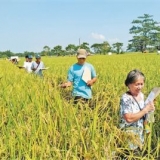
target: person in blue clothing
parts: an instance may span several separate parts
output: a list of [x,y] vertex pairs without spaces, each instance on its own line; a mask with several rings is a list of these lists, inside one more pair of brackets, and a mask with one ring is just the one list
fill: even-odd
[[77,63],[74,64],[69,68],[67,82],[62,84],[61,85],[62,89],[63,88],[69,87],[73,85],[72,94],[72,95],[74,98],[74,103],[77,104],[77,102],[81,101],[86,102],[90,99],[92,98],[92,93],[91,86],[95,83],[97,79],[96,76],[96,72],[92,64],[86,62],[87,55],[87,51],[84,49],[78,49],[77,54]]

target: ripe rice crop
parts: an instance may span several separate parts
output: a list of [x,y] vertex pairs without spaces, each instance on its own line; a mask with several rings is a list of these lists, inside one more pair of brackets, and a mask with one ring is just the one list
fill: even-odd
[[[81,159],[90,160],[104,160],[119,159],[118,154],[123,152],[126,147],[126,139],[133,138],[118,128],[119,118],[119,101],[121,96],[127,89],[124,84],[124,81],[128,72],[136,68],[141,70],[145,74],[146,78],[145,86],[143,91],[146,96],[153,87],[160,86],[160,56],[155,54],[140,54],[133,54],[115,55],[109,56],[105,55],[101,56],[97,55],[88,57],[87,61],[93,64],[96,70],[98,79],[93,88],[93,98],[91,104],[95,109],[92,109],[86,105],[78,107],[74,106],[71,96],[71,88],[61,89],[58,85],[66,80],[68,68],[77,61],[75,57],[42,57],[42,60],[46,66],[51,68],[43,72],[45,77],[42,79],[32,74],[28,74],[23,70],[5,60],[0,60],[0,82],[1,86],[0,93],[0,118],[1,122],[0,127],[0,159],[24,159],[28,160],[32,159],[75,160]],[[146,139],[143,151],[148,153],[144,156],[135,157],[131,154],[129,159],[156,159],[160,154],[160,97],[157,97],[155,104],[156,108],[155,115],[155,123],[151,124],[152,132]],[[23,58],[19,63],[23,64]]]

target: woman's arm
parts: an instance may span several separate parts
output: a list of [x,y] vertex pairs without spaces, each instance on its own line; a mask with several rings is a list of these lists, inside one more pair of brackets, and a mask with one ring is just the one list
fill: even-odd
[[137,113],[128,113],[124,114],[124,119],[129,123],[135,122],[139,120],[141,118],[146,114],[149,112],[154,110],[155,108],[153,102],[151,102],[147,104],[142,110]]

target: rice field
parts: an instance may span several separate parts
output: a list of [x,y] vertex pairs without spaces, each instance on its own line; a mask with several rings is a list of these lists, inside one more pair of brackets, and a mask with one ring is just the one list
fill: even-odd
[[[92,109],[86,105],[78,107],[73,105],[71,94],[71,88],[63,89],[59,87],[59,84],[66,81],[68,68],[77,61],[75,57],[42,57],[45,66],[50,68],[44,72],[44,79],[40,78],[28,73],[7,61],[2,59],[0,61],[0,127],[0,159],[17,160],[83,160],[116,160],[120,159],[119,154],[124,152],[122,150],[127,148],[127,138],[134,138],[118,128],[119,118],[119,101],[121,96],[127,89],[124,84],[124,81],[128,72],[136,68],[141,70],[145,74],[146,78],[145,86],[142,92],[147,96],[151,89],[156,86],[160,86],[160,56],[155,54],[128,54],[107,56],[107,55],[88,56],[87,61],[93,64],[96,70],[98,79],[92,88],[93,92],[93,98],[91,103],[94,109]],[[146,152],[145,156],[134,157],[131,153],[128,159],[153,160],[160,156],[160,95],[156,100],[155,123],[150,124],[152,132],[146,138],[142,152]],[[23,64],[24,59],[21,59],[20,64]]]

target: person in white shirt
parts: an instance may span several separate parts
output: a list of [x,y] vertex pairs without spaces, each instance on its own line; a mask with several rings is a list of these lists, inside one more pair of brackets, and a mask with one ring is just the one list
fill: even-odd
[[31,68],[34,73],[35,74],[41,77],[43,77],[42,69],[45,68],[44,64],[41,60],[41,56],[40,55],[36,55],[36,57],[35,55],[36,61],[32,62]]
[[25,62],[24,60],[23,66],[25,69],[26,64],[28,61],[28,55],[25,56]]
[[31,67],[32,65],[32,55],[29,55],[28,58],[28,62],[25,62],[24,67],[28,73],[31,73],[32,71]]

